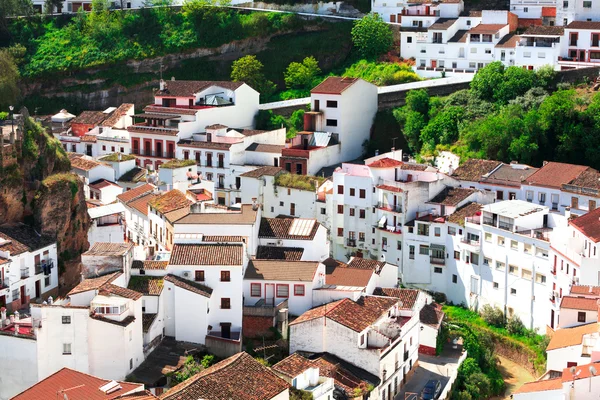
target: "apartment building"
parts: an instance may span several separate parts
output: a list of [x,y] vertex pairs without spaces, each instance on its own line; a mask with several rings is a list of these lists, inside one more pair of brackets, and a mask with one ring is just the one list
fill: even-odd
[[10,311],[16,311],[28,305],[34,300],[43,300],[56,293],[58,286],[58,269],[57,246],[54,240],[38,235],[34,229],[22,224],[0,225],[0,307],[6,307]]
[[[392,23],[402,24],[402,26],[413,26],[426,27],[432,24],[436,17],[446,18],[453,17],[457,17],[464,9],[464,2],[461,0],[431,1],[421,1],[411,0],[396,2],[392,2],[385,0],[372,0],[371,5],[371,11],[381,16],[384,21]],[[404,25],[407,20],[410,25]],[[417,24],[411,22],[417,20]]]
[[589,18],[571,21],[564,26],[564,34],[561,40],[561,51],[558,63],[561,69],[569,69],[587,67],[596,67],[600,61],[600,35],[598,31],[600,27],[600,15],[593,18]]
[[562,25],[557,22],[556,16],[557,14],[557,0],[538,0],[534,2],[525,0],[510,0],[510,11],[519,17],[519,28],[526,28],[532,26],[549,26]]

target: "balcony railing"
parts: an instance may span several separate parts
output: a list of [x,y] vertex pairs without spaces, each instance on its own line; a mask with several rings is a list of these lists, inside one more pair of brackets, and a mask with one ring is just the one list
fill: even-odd
[[22,268],[21,271],[21,279],[28,278],[30,276],[29,269],[30,268]]
[[308,386],[302,390],[307,391],[312,394],[312,398],[320,398],[329,392],[333,390],[334,386],[333,379],[331,378],[320,378],[317,385]]
[[356,239],[347,239],[346,242],[346,246],[351,247],[356,247]]
[[10,286],[10,282],[9,278],[6,278],[3,280],[0,279],[0,289],[9,288]]
[[165,158],[175,158],[175,153],[173,152],[159,152],[148,150],[133,149],[131,154],[142,156],[156,157]]
[[378,208],[383,210],[390,211],[398,213],[402,213],[402,209],[401,205],[394,205],[381,202],[378,202]]
[[430,256],[430,263],[433,264],[441,265],[445,265],[445,258],[437,257]]
[[477,247],[480,245],[480,241],[478,240],[472,240],[464,238],[464,239],[460,240],[462,241],[460,242],[468,245]]
[[35,265],[35,275],[39,274],[44,273],[44,275],[50,275],[52,267],[53,269],[54,267],[53,260],[48,260],[48,261],[40,263]]
[[499,221],[498,228],[508,231],[513,231],[514,226],[515,225],[506,223],[500,222]]

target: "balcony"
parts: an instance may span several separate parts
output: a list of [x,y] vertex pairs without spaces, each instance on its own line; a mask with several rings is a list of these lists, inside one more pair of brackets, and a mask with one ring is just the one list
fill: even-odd
[[274,301],[270,299],[272,301],[267,301],[266,302],[264,298],[260,298],[254,305],[244,305],[243,310],[243,315],[248,316],[272,317],[276,317],[278,313],[281,309],[288,308],[288,300],[286,299],[277,304],[273,304]]
[[152,157],[165,158],[175,158],[175,153],[173,152],[159,152],[148,150],[133,149],[132,154],[140,156]]
[[21,271],[21,275],[20,273],[21,279],[23,279],[30,277],[29,268],[22,268]]
[[333,378],[320,377],[317,384],[308,386],[302,390],[312,393],[312,398],[315,399],[321,398],[323,396],[334,389],[334,383]]
[[43,275],[50,275],[52,267],[53,269],[54,267],[53,260],[49,260],[35,265],[35,274],[37,275],[43,273],[45,274]]
[[378,208],[385,211],[389,211],[397,213],[402,213],[402,209],[401,205],[394,205],[381,202],[378,202],[377,208]]
[[510,231],[512,232],[514,228],[514,226],[515,225],[506,223],[500,222],[499,221],[498,228],[503,230]]
[[430,256],[430,263],[432,264],[441,265],[445,265],[445,258],[439,257]]
[[400,235],[402,232],[400,227],[395,227],[392,225],[387,225],[383,227],[378,227],[379,230],[389,233],[396,234]]
[[207,336],[208,337],[234,341],[239,341],[241,336],[241,331],[231,331],[227,334],[226,332],[213,330],[214,331],[208,331]]
[[347,239],[346,242],[346,246],[349,247],[356,247],[356,239]]
[[0,279],[0,290],[3,289],[9,288],[10,286],[10,282],[9,278],[6,278],[3,280]]

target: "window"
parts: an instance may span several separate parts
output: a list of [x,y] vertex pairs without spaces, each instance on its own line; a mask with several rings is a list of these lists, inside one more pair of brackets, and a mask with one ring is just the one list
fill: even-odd
[[500,246],[505,246],[505,238],[501,236],[498,236],[497,239],[497,245]]
[[434,230],[434,236],[436,237],[440,237],[441,235],[441,228],[439,227],[435,227]]
[[569,4],[569,2],[567,1],[563,1],[563,8],[568,8]]
[[414,259],[415,257],[415,246],[411,245],[409,247],[409,259]]
[[483,264],[487,266],[489,266],[491,262],[491,259],[486,257],[483,260]]
[[505,269],[505,263],[498,261],[496,263],[496,269],[502,271],[506,270]]
[[471,276],[470,292],[473,294],[478,294],[479,281],[478,277],[474,276]]
[[592,8],[592,1],[583,1],[583,8]]
[[469,62],[469,68],[471,69],[475,69],[476,67],[476,63],[474,62]]
[[322,207],[320,210],[321,215],[326,215],[326,208]]
[[458,275],[454,274],[452,276],[452,283],[456,284],[457,282],[457,276]]
[[456,228],[452,227],[449,226],[448,229],[448,234],[454,236],[456,235]]
[[493,282],[493,287],[494,289],[498,289],[499,287],[499,286],[498,282]]
[[301,284],[297,284],[299,285],[294,285],[294,295],[297,296],[304,296],[305,294],[305,286]]
[[344,189],[343,185],[338,185],[337,189],[337,193],[340,194],[344,194]]
[[344,206],[343,205],[339,205],[338,204],[337,209],[338,214],[343,214],[343,210]]
[[543,284],[547,283],[546,282],[546,276],[538,273],[537,275],[536,273],[536,283]]
[[518,250],[518,242],[515,240],[511,240],[510,247],[513,250]]
[[343,228],[339,228],[337,229],[338,237],[343,237]]
[[402,243],[399,239],[397,242],[397,250],[402,250]]
[[478,265],[479,263],[479,255],[475,253],[471,253],[470,260],[472,265],[473,264]]
[[485,50],[485,54],[491,54],[492,51],[490,50],[492,49],[486,48]]
[[349,210],[349,216],[353,216],[351,217],[355,216],[355,210],[352,206]]
[[326,121],[326,125],[329,126],[331,126],[336,127],[337,125],[337,120],[335,119],[327,119]]
[[195,271],[195,281],[197,281],[201,282],[205,280],[204,271],[202,270],[200,271]]
[[133,369],[133,360],[132,357],[129,361],[130,370]]
[[365,211],[364,209],[360,209],[359,212],[359,218],[361,219],[365,219]]
[[434,267],[434,273],[436,273],[441,274],[442,272],[442,268],[440,267]]
[[429,255],[429,246],[425,245],[420,245],[419,248],[419,254],[422,255]]
[[530,244],[524,244],[524,252],[527,254],[532,254],[532,245]]
[[329,108],[337,108],[338,104],[338,102],[334,100],[327,100],[326,103],[326,107]]
[[221,282],[230,282],[230,271],[221,271],[220,278]]
[[526,269],[522,269],[521,274],[522,278],[527,280],[531,280],[532,278],[532,271]]
[[485,232],[487,233],[484,234],[484,239],[486,242],[490,242],[491,244],[492,240],[492,235],[493,234]]
[[528,7],[524,7],[524,12],[527,13],[528,11]]
[[63,343],[63,355],[71,355],[71,343]]
[[230,298],[221,298],[221,309],[231,309]]
[[409,35],[406,39],[406,43],[412,43],[412,39],[414,39],[410,36]]
[[545,53],[541,52],[538,53],[538,58],[545,58]]
[[360,189],[359,192],[359,198],[363,199],[366,198],[366,190],[364,189]]
[[588,205],[588,211],[592,211],[596,209],[596,201],[592,200],[589,200]]
[[585,323],[586,321],[586,312],[578,312],[578,316],[577,318],[578,322],[582,322]]
[[289,285],[285,284],[277,284],[277,288],[276,293],[277,291],[276,297],[283,298],[288,298],[289,296]]
[[359,232],[359,242],[364,242],[365,240],[365,232]]
[[541,192],[541,193],[538,194],[538,199],[540,204],[544,204],[546,200],[546,193]]
[[517,290],[515,288],[511,288],[510,290],[510,294],[512,295],[516,295],[517,294]]
[[513,265],[509,265],[509,273],[513,275],[517,275],[518,273],[518,267]]
[[251,283],[251,297],[261,297],[261,284],[259,283]]
[[531,52],[524,52],[523,55],[524,58],[531,58]]
[[429,225],[425,224],[417,224],[417,234],[420,235],[425,236],[429,236]]
[[354,197],[355,195],[355,188],[350,188],[350,196]]
[[71,324],[71,316],[62,316],[62,324]]
[[454,251],[454,259],[459,260],[460,260],[460,252],[458,251]]

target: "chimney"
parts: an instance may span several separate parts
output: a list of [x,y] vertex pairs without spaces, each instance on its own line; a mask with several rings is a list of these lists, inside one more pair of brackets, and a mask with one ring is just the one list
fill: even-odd
[[171,79],[171,81],[175,81],[176,80],[174,76],[172,76]]
[[53,301],[53,300],[52,296],[49,296],[47,302],[48,300],[48,304],[51,305],[52,305]]
[[565,216],[568,222],[568,219],[569,221],[571,214],[570,209],[571,208],[567,206],[566,208],[565,206]]
[[162,91],[166,89],[166,84],[164,80],[162,79],[161,78],[159,85],[160,91]]
[[18,311],[15,311],[14,314],[14,321],[17,322],[20,320],[20,315]]

